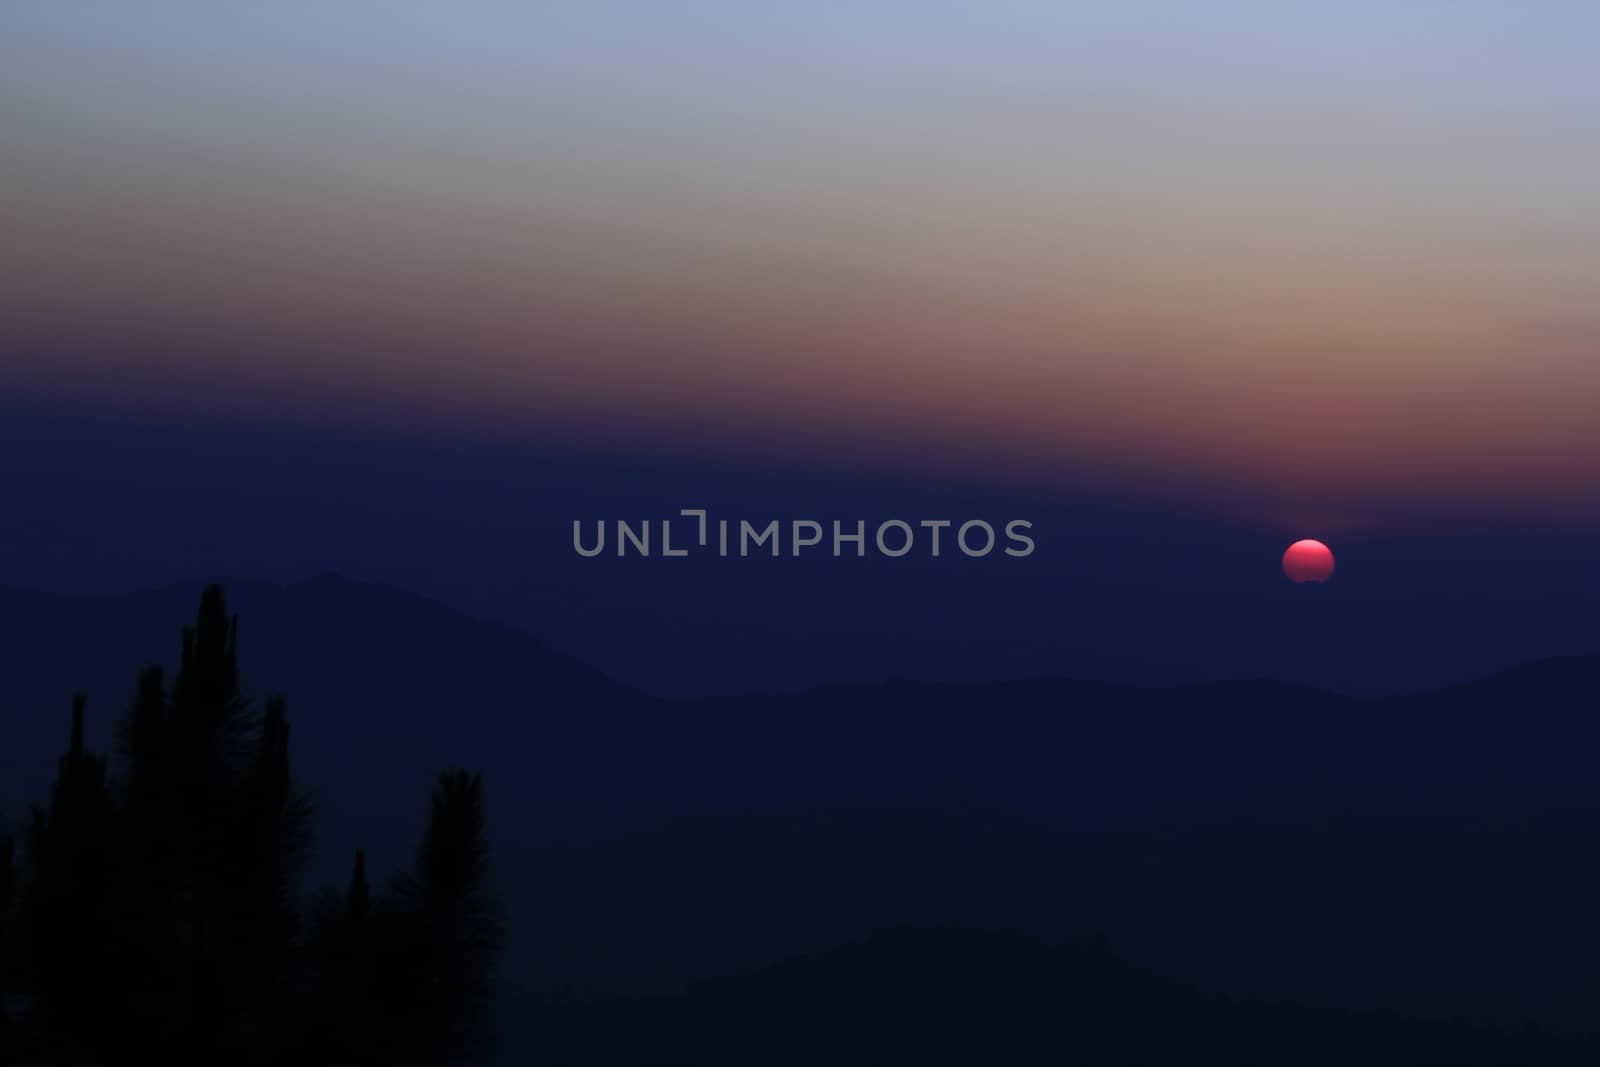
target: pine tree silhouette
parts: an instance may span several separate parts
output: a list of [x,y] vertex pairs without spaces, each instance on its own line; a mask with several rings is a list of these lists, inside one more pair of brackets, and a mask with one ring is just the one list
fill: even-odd
[[161,670],[151,667],[141,675],[121,733],[128,774],[123,792],[125,920],[133,936],[136,969],[155,979],[139,994],[141,1027],[151,1053],[212,1062],[270,1062],[289,1006],[285,991],[296,925],[291,892],[304,852],[310,803],[294,784],[288,761],[288,725],[282,699],[271,698],[261,716],[240,692],[237,667],[237,618],[227,615],[223,590],[214,586],[204,592],[195,624],[184,630],[181,665],[170,695],[163,690]]
[[308,1042],[330,1061],[350,1065],[381,1063],[384,1050],[379,1039],[384,1034],[373,926],[373,902],[366,872],[365,852],[356,850],[349,886],[342,898],[326,889],[311,925],[311,942],[317,983],[311,998],[316,1015],[310,1020]]
[[117,1019],[118,965],[122,949],[113,918],[112,882],[115,870],[113,812],[106,781],[106,761],[89,753],[85,746],[85,698],[74,697],[68,750],[59,759],[49,806],[35,806],[27,844],[34,877],[24,901],[27,929],[27,964],[35,1015],[45,1027],[64,1036],[60,1051],[67,1058],[90,1062],[104,1050],[105,1032],[72,1024],[86,1018],[110,1021]]
[[4,1048],[9,1022],[8,1000],[13,989],[14,977],[13,915],[17,883],[17,874],[15,860],[15,839],[7,832],[0,835],[0,1048]]
[[481,1009],[489,991],[488,979],[503,943],[505,919],[488,885],[490,870],[482,776],[451,770],[439,775],[431,801],[427,827],[412,871],[395,874],[382,894],[374,894],[367,878],[364,852],[357,850],[350,882],[343,899],[325,893],[313,934],[326,992],[318,1022],[318,1044],[347,1064],[426,1065],[455,1062],[479,1052]]
[[427,830],[418,854],[416,874],[400,883],[400,893],[415,942],[408,993],[422,993],[410,1017],[415,1021],[413,1040],[427,1063],[445,1062],[472,1050],[478,1009],[487,993],[485,981],[504,937],[502,920],[486,889],[489,870],[485,801],[480,774],[451,770],[440,774],[431,801]]
[[[169,691],[159,666],[142,671],[118,731],[121,781],[109,782],[107,760],[85,749],[84,700],[74,700],[71,733],[47,807],[36,807],[27,840],[27,877],[21,912],[26,968],[17,978],[29,997],[25,1039],[9,1035],[0,1017],[0,1061],[85,1065],[143,1059],[169,1064],[438,1063],[471,1043],[475,1014],[500,937],[495,903],[485,894],[487,859],[481,782],[475,775],[441,777],[415,877],[396,877],[390,894],[373,895],[360,850],[344,900],[304,925],[294,892],[309,850],[312,805],[291,771],[289,723],[283,698],[269,697],[259,711],[239,690],[237,618],[228,614],[222,588],[212,585],[202,595],[195,623],[183,631],[181,666]],[[17,879],[5,842],[0,842],[0,991],[4,993],[8,902]]]
[[346,922],[353,929],[360,929],[370,911],[370,888],[367,882],[364,851],[359,849],[355,853],[354,865],[346,900]]
[[175,1057],[184,1031],[185,1003],[179,992],[186,976],[177,928],[184,891],[180,861],[180,803],[176,787],[178,757],[173,745],[171,717],[162,668],[152,666],[140,673],[132,702],[119,730],[126,779],[121,790],[123,875],[120,888],[123,901],[122,921],[131,956],[140,979],[127,992],[132,1013],[143,1022],[131,1039],[148,1054]]

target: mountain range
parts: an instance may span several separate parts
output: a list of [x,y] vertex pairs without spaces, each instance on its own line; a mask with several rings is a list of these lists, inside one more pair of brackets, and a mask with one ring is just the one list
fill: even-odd
[[[389,589],[326,578],[290,585],[227,583],[247,690],[287,696],[295,766],[319,802],[319,852],[311,883],[338,883],[359,846],[377,868],[402,863],[421,823],[432,774],[450,764],[484,771],[499,878],[514,924],[503,984],[509,1004],[563,990],[589,995],[661,994],[898,923],[962,921],[1053,937],[1099,931],[1128,959],[1217,994],[1283,997],[1321,1006],[1589,1031],[1600,994],[1600,838],[1600,657],[1543,661],[1448,689],[1369,701],[1261,681],[1163,688],[1063,682],[853,685],[771,697],[671,701],[621,685],[530,635]],[[141,665],[174,664],[199,585],[99,600],[0,590],[1,811],[16,819],[47,792],[75,691],[88,694],[90,745],[105,750]]]

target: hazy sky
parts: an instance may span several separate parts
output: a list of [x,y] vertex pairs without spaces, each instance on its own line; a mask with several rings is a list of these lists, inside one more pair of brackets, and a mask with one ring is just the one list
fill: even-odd
[[977,457],[1015,469],[1246,487],[1293,508],[1329,510],[1415,493],[1465,506],[1561,513],[1590,509],[1600,449],[1600,136],[1600,8],[1588,3],[1174,3],[698,3],[443,5],[8,4],[0,17],[0,384],[98,403],[479,428],[573,425],[595,435],[695,433],[730,448],[765,442],[873,456]]

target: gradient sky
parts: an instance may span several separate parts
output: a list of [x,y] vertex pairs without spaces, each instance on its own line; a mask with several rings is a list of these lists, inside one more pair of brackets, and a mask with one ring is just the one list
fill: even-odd
[[1590,507],[1586,475],[1599,460],[1600,285],[1600,79],[1593,62],[1600,15],[1591,4],[1384,3],[1363,4],[527,4],[475,7],[289,4],[248,11],[187,2],[117,10],[55,4],[9,5],[0,20],[0,151],[3,155],[0,372],[10,385],[80,398],[477,426],[573,425],[638,433],[693,431],[731,442],[772,438],[881,455],[980,455],[1015,468],[1246,487],[1303,508],[1333,510],[1388,493],[1561,514]]
[[[1143,681],[1264,675],[1366,691],[1436,684],[1545,655],[1594,653],[1600,460],[1600,71],[1600,9],[1589,3],[703,3],[436,5],[5,4],[0,28],[0,584],[92,595],[217,579],[296,580],[326,572],[393,585],[526,628],[620,678],[663,692],[746,691],[888,677],[1104,676]],[[571,519],[664,517],[697,505],[729,518],[1032,520],[1039,550],[1026,560],[577,560]],[[1280,553],[1301,536],[1327,540],[1340,565],[1326,589],[1288,584]]]

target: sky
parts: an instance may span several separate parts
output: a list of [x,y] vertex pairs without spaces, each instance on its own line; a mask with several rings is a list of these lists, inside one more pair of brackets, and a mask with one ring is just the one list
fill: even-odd
[[[170,1],[121,10],[44,3],[10,4],[0,16],[0,375],[13,506],[0,523],[0,582],[84,591],[129,588],[212,569],[290,576],[328,566],[421,585],[463,605],[522,595],[516,617],[551,626],[550,582],[610,620],[643,604],[637,577],[599,583],[559,549],[566,522],[597,499],[639,517],[667,485],[720,494],[722,508],[899,512],[909,498],[955,513],[993,499],[1056,519],[1033,575],[967,577],[956,603],[1008,605],[1041,651],[1020,666],[1045,672],[1062,649],[1269,671],[1285,662],[1266,609],[1219,630],[1206,605],[1275,568],[1281,544],[1319,534],[1402,579],[1449,559],[1459,566],[1380,594],[1418,604],[1406,633],[1446,627],[1463,588],[1490,591],[1470,640],[1426,640],[1429,679],[1499,656],[1582,645],[1578,600],[1593,590],[1600,454],[1600,211],[1600,77],[1592,62],[1600,12],[1585,3],[941,3],[385,5],[287,3],[249,10]],[[285,550],[251,529],[241,493],[230,545],[92,528],[154,468],[108,473],[134,454],[162,467],[145,481],[192,493],[211,476],[196,449],[231,453],[261,506],[316,515]],[[742,577],[694,572],[704,602],[669,622],[687,648],[805,592],[782,582],[748,603]],[[617,650],[598,621],[582,650],[634,665],[641,681],[692,686],[695,671],[646,627]],[[1383,656],[1394,640],[1369,600],[1351,602],[1322,639]],[[870,670],[820,600],[797,616],[836,643],[810,675]],[[1057,623],[1074,599],[1133,619],[1119,636]],[[390,481],[429,503],[402,534],[372,496]],[[1177,619],[1157,655],[1136,632],[1156,617]],[[914,672],[949,660],[910,651],[893,665]],[[947,623],[945,638],[982,643],[977,623]],[[1361,675],[1359,663],[1300,672],[1320,680]],[[920,648],[911,616],[878,626]],[[976,657],[996,674],[1014,659]]]

